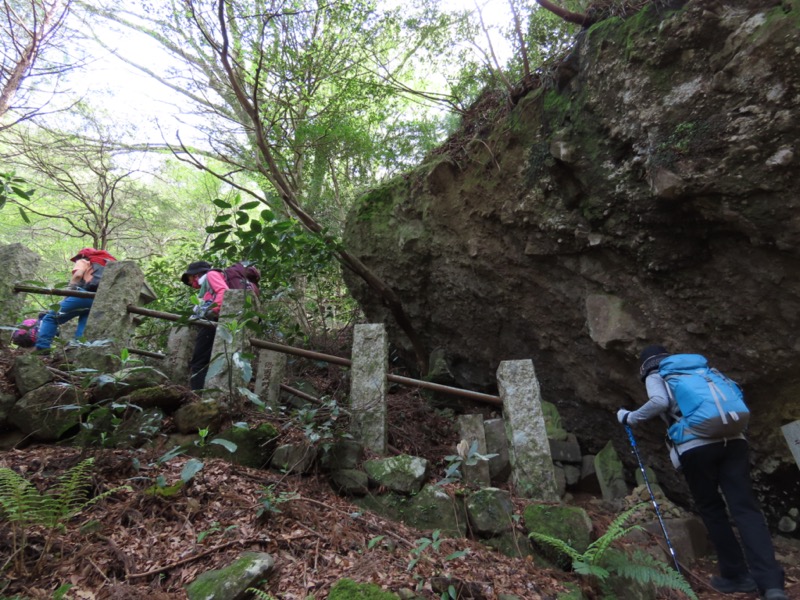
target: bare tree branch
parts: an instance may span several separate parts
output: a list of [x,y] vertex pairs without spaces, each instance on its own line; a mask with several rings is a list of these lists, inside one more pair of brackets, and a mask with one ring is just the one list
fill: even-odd
[[[3,0],[0,26],[0,118],[14,108],[12,102],[20,93],[27,80],[33,77],[43,77],[61,74],[74,66],[58,65],[44,62],[44,57],[48,50],[55,45],[71,7],[71,0],[29,0],[28,6],[23,10],[15,10],[10,0]],[[25,109],[9,123],[0,126],[0,130],[6,129],[37,114],[43,106]]]
[[556,15],[565,21],[587,27],[588,27],[596,22],[586,15],[569,11],[547,0],[535,0],[539,5]]

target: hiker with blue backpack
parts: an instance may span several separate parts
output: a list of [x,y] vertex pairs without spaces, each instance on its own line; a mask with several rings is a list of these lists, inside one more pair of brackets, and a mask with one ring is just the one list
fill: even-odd
[[[667,423],[670,452],[674,466],[681,469],[716,551],[720,575],[711,577],[710,586],[723,594],[760,591],[762,600],[787,600],[784,590],[784,571],[776,560],[770,532],[753,490],[750,473],[748,444],[744,434],[749,418],[749,412],[737,385],[717,370],[709,368],[705,357],[695,354],[670,354],[662,345],[650,345],[643,350],[640,357],[640,379],[645,385],[649,400],[636,411],[619,408],[617,420],[627,428],[659,416]],[[735,535],[726,510],[726,503],[741,538],[741,546]]]
[[[78,324],[74,336],[76,340],[83,337],[88,317],[94,298],[67,297],[59,303],[59,310],[51,310],[44,314],[39,324],[35,346],[36,350],[42,353],[48,353],[51,347],[53,338],[58,334],[59,326],[70,320],[77,318]],[[106,251],[92,248],[84,248],[70,259],[74,264],[67,289],[77,291],[96,292],[100,282],[105,266],[116,259]]]

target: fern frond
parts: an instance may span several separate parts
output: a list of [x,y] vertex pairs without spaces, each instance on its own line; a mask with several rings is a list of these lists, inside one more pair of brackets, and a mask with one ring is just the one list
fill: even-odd
[[247,588],[247,592],[254,594],[259,600],[277,600],[272,595],[262,591],[255,588]]
[[60,476],[58,482],[49,495],[54,501],[53,509],[56,520],[68,517],[78,512],[88,503],[91,486],[91,469],[94,463],[94,458],[87,458],[76,465]]
[[0,468],[0,516],[23,527],[35,524],[43,525],[52,529],[63,526],[65,521],[87,507],[120,490],[131,490],[127,485],[110,490],[89,499],[91,471],[94,461],[93,457],[83,461],[61,476],[53,489],[43,494],[39,493],[35,486],[11,469]]
[[668,564],[657,559],[637,548],[629,558],[623,553],[609,554],[605,564],[609,571],[623,578],[643,584],[651,584],[657,587],[677,590],[683,593],[692,600],[697,600],[697,596],[685,578]]
[[584,556],[561,539],[545,534],[535,532],[531,532],[528,536],[538,542],[551,547],[567,555],[573,562],[578,561]]
[[590,544],[584,555],[587,562],[594,563],[600,562],[606,551],[614,541],[620,539],[632,531],[641,530],[640,526],[636,525],[629,527],[625,527],[625,523],[631,516],[635,512],[645,504],[640,502],[625,511],[612,521],[607,530],[602,536]]
[[35,486],[14,471],[8,468],[0,468],[0,517],[13,523],[23,526],[38,522],[37,516],[44,511],[44,502],[41,495]]

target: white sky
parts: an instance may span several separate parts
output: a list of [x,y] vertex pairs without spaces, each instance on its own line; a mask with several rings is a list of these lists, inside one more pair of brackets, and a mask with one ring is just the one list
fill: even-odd
[[[191,140],[191,127],[181,123],[181,108],[173,103],[185,101],[180,95],[107,52],[100,50],[100,57],[71,78],[71,86],[74,92],[89,99],[92,105],[102,107],[120,120],[135,124],[139,129],[138,141],[162,142],[161,135],[156,128],[156,119],[164,131],[169,141],[174,141],[175,132],[179,129],[186,142]],[[152,40],[146,36],[125,35],[114,38],[114,46],[120,54],[139,60],[144,55],[154,71],[159,72],[163,64],[172,59]],[[478,0],[482,8],[484,21],[490,30],[494,30],[493,41],[494,49],[502,63],[511,51],[496,29],[509,24],[508,0]],[[448,9],[475,9],[474,0],[440,0],[442,6]]]

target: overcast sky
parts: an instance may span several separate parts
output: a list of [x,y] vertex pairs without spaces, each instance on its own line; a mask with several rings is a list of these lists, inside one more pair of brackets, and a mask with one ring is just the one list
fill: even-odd
[[[191,127],[180,123],[187,120],[180,106],[174,103],[183,101],[180,95],[106,51],[98,49],[96,59],[85,68],[73,74],[70,79],[73,92],[89,99],[92,105],[102,107],[121,120],[136,124],[139,128],[138,141],[161,142],[161,135],[156,126],[157,121],[170,141],[174,141],[175,131],[180,128],[182,137],[191,135]],[[173,59],[146,35],[114,35],[113,40],[114,47],[118,53],[138,61],[145,57],[145,64],[152,65],[153,71],[160,72],[164,64]],[[511,51],[496,29],[509,23],[507,0],[480,0],[485,23],[493,29],[493,45],[501,60],[505,60]],[[474,0],[441,0],[443,7],[451,9],[475,9]]]

